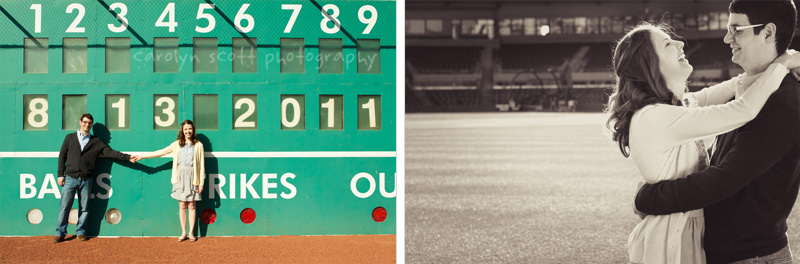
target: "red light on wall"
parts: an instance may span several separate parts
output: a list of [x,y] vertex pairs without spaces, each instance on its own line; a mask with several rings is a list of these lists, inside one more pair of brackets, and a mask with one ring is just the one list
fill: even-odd
[[387,210],[382,207],[376,207],[372,212],[372,217],[375,222],[384,222],[387,217]]
[[205,223],[206,224],[213,224],[216,220],[217,216],[215,210],[213,209],[205,209],[201,214],[201,221]]
[[240,214],[240,218],[243,223],[248,224],[253,223],[256,217],[256,214],[254,210],[250,208],[245,208]]

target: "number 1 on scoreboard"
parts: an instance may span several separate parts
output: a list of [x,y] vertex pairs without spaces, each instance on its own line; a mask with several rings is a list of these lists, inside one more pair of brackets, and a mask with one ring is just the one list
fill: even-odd
[[358,95],[358,130],[381,130],[381,104],[380,95]]
[[121,95],[106,95],[106,127],[110,130],[130,130],[130,95]]
[[343,130],[343,95],[320,95],[320,130]]

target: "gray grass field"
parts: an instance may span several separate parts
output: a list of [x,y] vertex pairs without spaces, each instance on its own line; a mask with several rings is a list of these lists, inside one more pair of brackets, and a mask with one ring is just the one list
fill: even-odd
[[[454,114],[406,114],[406,178],[406,259],[408,263],[628,263],[625,247],[628,235],[640,219],[632,213],[631,205],[636,185],[642,180],[632,161],[622,157],[616,145],[602,134],[603,117],[598,113],[458,113]],[[789,220],[789,235],[792,252],[800,252],[800,213],[797,205]]]

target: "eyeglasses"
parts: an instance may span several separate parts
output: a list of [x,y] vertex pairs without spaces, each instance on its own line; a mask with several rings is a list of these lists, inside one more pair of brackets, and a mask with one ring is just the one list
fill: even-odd
[[730,34],[734,37],[736,37],[738,33],[740,33],[745,29],[760,27],[766,25],[764,24],[758,24],[756,25],[736,26],[728,26],[727,29]]
[[84,121],[82,120],[79,122],[89,124],[93,124],[93,121]]

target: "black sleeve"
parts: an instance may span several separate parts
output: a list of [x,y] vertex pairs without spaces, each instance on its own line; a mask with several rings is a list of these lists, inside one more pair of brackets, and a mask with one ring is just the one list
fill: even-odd
[[114,150],[104,142],[102,140],[98,140],[98,144],[100,144],[102,149],[101,153],[105,156],[108,157],[112,157],[121,160],[129,161],[130,159],[130,155],[119,152],[115,150]]
[[658,182],[653,184],[645,184],[640,190],[635,199],[635,205],[638,210],[648,215],[661,215],[700,209],[730,197],[767,171],[782,159],[790,151],[795,147],[796,139],[800,129],[800,119],[797,115],[797,110],[793,109],[787,105],[776,101],[774,95],[767,103],[755,119],[739,129],[731,149],[717,166],[712,166],[705,170],[693,173],[685,178]]
[[65,177],[65,168],[66,170],[65,162],[66,162],[69,145],[69,136],[72,134],[68,134],[64,139],[64,140],[61,147],[58,158],[58,177]]

